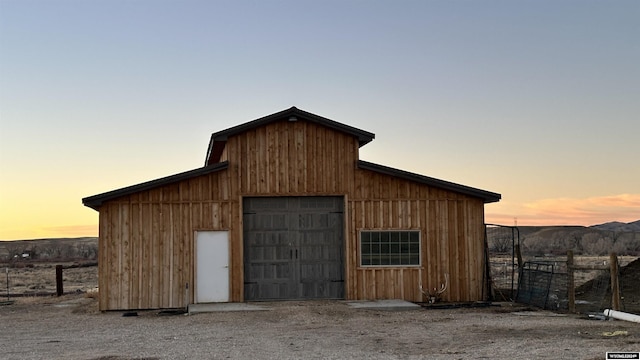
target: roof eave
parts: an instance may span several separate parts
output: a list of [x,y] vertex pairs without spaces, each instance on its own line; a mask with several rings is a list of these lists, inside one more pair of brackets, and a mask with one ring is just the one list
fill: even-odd
[[482,199],[486,203],[498,202],[501,198],[501,194],[496,193],[471,187],[451,182],[430,177],[397,169],[373,163],[361,160],[358,160],[358,167],[362,169],[368,170],[380,173],[405,179],[459,193],[470,196]]
[[130,186],[83,198],[82,201],[84,205],[98,211],[101,205],[105,202],[120,197],[143,191],[150,190],[162,186],[171,184],[198,176],[204,175],[222,170],[227,169],[229,164],[226,162],[219,163],[191,170],[146,182]]

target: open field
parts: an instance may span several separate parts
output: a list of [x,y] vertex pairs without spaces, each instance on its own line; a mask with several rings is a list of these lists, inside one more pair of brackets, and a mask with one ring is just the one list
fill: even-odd
[[350,308],[342,301],[320,301],[260,303],[271,310],[264,311],[226,312],[163,316],[156,311],[139,312],[139,317],[125,317],[119,312],[98,313],[95,299],[76,294],[57,298],[20,298],[12,305],[0,306],[0,316],[3,359],[277,359],[511,359],[515,358],[544,359],[604,359],[607,351],[640,351],[640,324],[621,321],[601,321],[528,309],[504,303],[485,308],[467,309],[424,309],[405,311],[362,310]]
[[[78,263],[72,262],[31,262],[27,263],[20,263],[18,267],[7,267],[10,265],[0,263],[0,269],[2,273],[0,277],[0,298],[5,297],[7,293],[14,295],[52,294],[56,292],[56,265],[71,266],[78,265]],[[97,265],[88,267],[69,268],[63,270],[63,285],[65,293],[76,292],[86,292],[97,287],[98,283]],[[9,287],[7,292],[7,273],[8,273]]]

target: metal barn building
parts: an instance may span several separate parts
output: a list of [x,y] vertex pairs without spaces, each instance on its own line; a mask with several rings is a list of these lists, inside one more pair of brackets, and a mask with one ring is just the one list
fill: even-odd
[[286,110],[212,134],[204,167],[82,199],[83,204],[99,211],[99,306],[101,310],[180,308],[192,303],[298,299],[403,299],[416,302],[427,301],[420,287],[437,287],[448,277],[448,288],[441,295],[443,301],[477,301],[486,298],[484,223],[484,204],[499,201],[499,194],[359,160],[359,148],[374,139],[374,134],[293,107]]

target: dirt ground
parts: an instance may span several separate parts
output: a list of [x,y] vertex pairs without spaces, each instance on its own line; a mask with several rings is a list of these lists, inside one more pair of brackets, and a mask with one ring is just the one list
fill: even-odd
[[13,304],[0,306],[0,359],[89,359],[93,360],[156,359],[484,359],[604,359],[607,351],[640,351],[640,324],[614,320],[590,320],[576,315],[556,314],[502,303],[483,308],[459,309],[423,309],[404,311],[365,310],[350,308],[344,301],[319,301],[260,303],[271,310],[264,311],[223,312],[188,315],[163,315],[156,311],[138,312],[138,316],[124,316],[122,312],[98,313],[96,300],[79,294],[60,297],[18,298]]

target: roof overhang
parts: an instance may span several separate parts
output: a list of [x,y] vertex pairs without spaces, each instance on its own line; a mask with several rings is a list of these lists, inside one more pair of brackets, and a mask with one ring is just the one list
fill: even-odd
[[273,122],[285,120],[290,121],[295,121],[302,120],[311,122],[357,137],[360,147],[370,142],[375,138],[375,134],[356,128],[301,110],[295,107],[290,108],[225,130],[223,130],[212,134],[211,137],[205,161],[205,165],[210,165],[219,162],[227,140],[231,136],[236,135]]
[[450,182],[438,179],[389,167],[360,160],[358,162],[358,168],[408,180],[435,187],[454,192],[482,199],[486,203],[498,202],[501,198],[501,194],[487,191]]
[[82,199],[83,205],[98,210],[103,203],[120,197],[130,195],[139,192],[153,189],[162,186],[171,184],[203,175],[227,169],[229,165],[227,161],[220,163],[172,175],[127,187],[88,197]]

